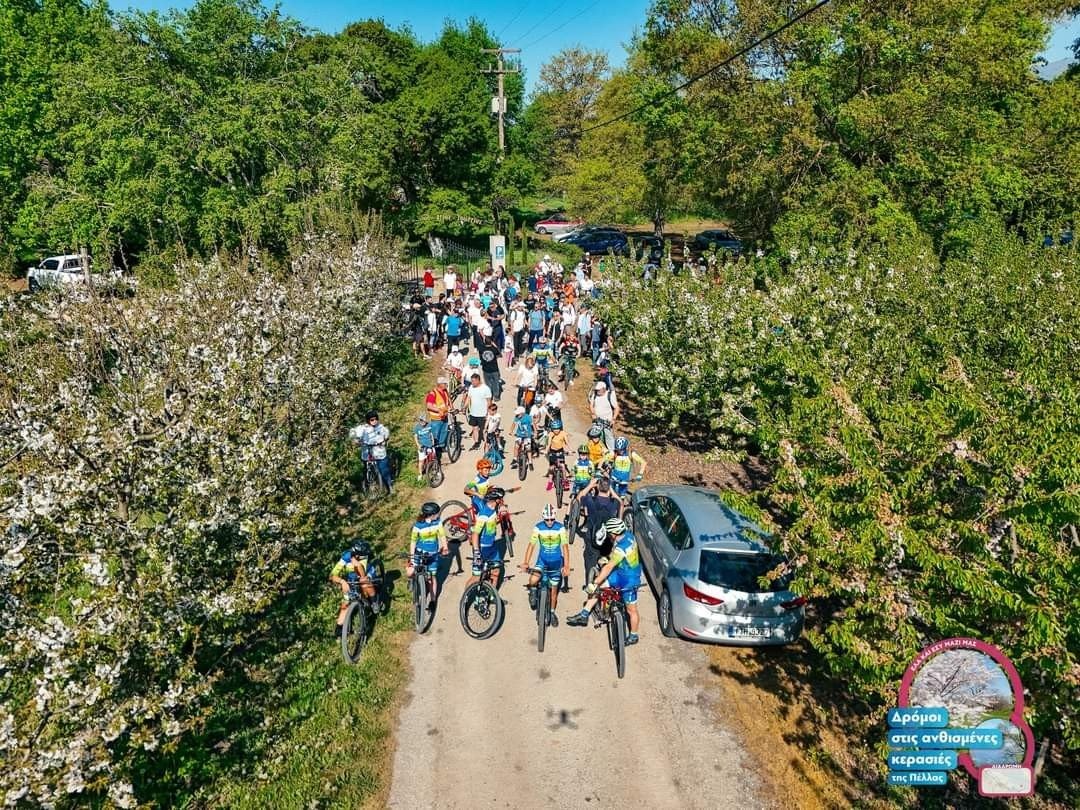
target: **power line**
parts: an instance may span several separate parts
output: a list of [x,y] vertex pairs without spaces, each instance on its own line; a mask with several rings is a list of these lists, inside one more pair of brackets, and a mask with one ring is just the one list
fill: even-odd
[[537,22],[513,41],[519,41],[530,34],[546,22],[554,12],[558,11],[569,0],[562,0],[553,8],[545,13],[545,15]]
[[655,104],[660,101],[676,94],[705,77],[730,64],[737,59],[767,41],[773,38],[800,21],[829,3],[831,0],[820,0],[816,4],[794,16],[777,28],[772,30],[717,64],[691,77],[681,84],[625,113],[581,130],[582,134],[607,126],[629,117]]
[[503,27],[494,38],[498,42],[501,38],[503,33],[514,24],[524,11],[531,6],[529,2],[524,2],[515,15]]
[[599,4],[600,0],[596,0],[581,11],[565,20],[562,24],[552,29],[537,39],[521,47],[529,48],[544,40],[549,36],[557,32],[576,19],[592,9],[594,7]]

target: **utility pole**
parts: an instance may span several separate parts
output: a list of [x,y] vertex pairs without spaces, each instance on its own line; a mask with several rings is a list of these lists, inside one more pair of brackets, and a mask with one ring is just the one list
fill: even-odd
[[504,75],[520,72],[517,68],[507,69],[504,64],[504,55],[511,53],[521,53],[520,49],[502,48],[494,49],[480,49],[482,53],[497,55],[497,68],[490,68],[481,72],[487,74],[497,74],[497,97],[493,101],[493,106],[497,105],[500,158],[505,152],[505,141],[504,118],[506,107],[504,84]]

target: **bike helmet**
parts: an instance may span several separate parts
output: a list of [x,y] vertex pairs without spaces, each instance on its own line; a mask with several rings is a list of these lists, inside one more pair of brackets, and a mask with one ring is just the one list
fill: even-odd
[[428,424],[429,418],[426,412],[420,412],[416,417],[416,423]]
[[378,412],[374,410],[369,410],[365,417],[365,421],[369,421],[373,419],[378,420],[379,416]]
[[514,416],[520,416],[525,414],[525,408],[522,406],[516,406],[514,412]]
[[435,502],[429,501],[423,504],[419,513],[424,517],[430,518],[439,514],[440,510],[439,504]]
[[480,367],[480,359],[475,356],[469,358],[468,363],[469,367]]
[[499,500],[505,497],[506,492],[502,487],[493,486],[487,490],[484,496],[484,501]]
[[363,557],[370,556],[371,552],[371,546],[367,541],[361,540],[357,540],[352,546],[350,550],[353,557]]
[[596,426],[592,426],[587,432],[588,438],[593,439],[599,439],[603,434],[603,430]]
[[625,437],[619,437],[615,439],[614,446],[615,452],[624,452],[628,450],[629,446],[629,440]]
[[627,527],[624,521],[619,518],[611,518],[603,524],[605,533],[618,537],[626,533]]
[[478,472],[483,473],[489,472],[493,467],[492,461],[486,457],[481,457],[476,463],[476,468]]
[[579,455],[587,455],[589,452],[588,446],[584,444],[578,446],[577,451]]
[[551,504],[547,504],[544,508],[541,515],[541,519],[545,521],[550,520],[555,520],[556,516],[556,509]]
[[549,428],[554,431],[563,429],[562,421],[558,418],[554,418],[550,421]]

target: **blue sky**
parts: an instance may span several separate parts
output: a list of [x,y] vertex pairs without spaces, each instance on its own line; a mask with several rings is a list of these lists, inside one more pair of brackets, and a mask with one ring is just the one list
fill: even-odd
[[[437,37],[447,17],[463,22],[471,16],[483,20],[505,47],[522,47],[521,62],[526,72],[527,88],[532,89],[541,65],[562,49],[576,45],[607,51],[613,65],[622,64],[625,53],[624,46],[643,25],[650,0],[516,0],[509,2],[482,0],[461,4],[424,0],[370,0],[366,2],[350,2],[346,0],[319,0],[313,3],[296,0],[282,0],[281,9],[309,26],[328,33],[335,33],[351,22],[374,17],[383,19],[392,27],[408,25],[419,38],[426,41]],[[1045,55],[1049,62],[1069,56],[1069,45],[1080,36],[1080,19],[1058,26]],[[177,0],[111,0],[114,8],[164,9],[190,4]],[[263,0],[270,6],[273,0]]]

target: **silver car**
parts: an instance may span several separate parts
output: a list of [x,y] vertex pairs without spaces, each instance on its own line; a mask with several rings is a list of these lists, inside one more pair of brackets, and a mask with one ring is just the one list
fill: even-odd
[[[780,645],[794,642],[801,634],[805,619],[805,599],[787,589],[792,576],[784,558],[772,552],[768,544],[769,536],[748,519],[725,504],[716,492],[701,487],[660,485],[643,487],[634,492],[629,513],[643,566],[657,596],[659,623],[664,634],[724,645]],[[763,588],[759,583],[760,577],[771,571],[785,572]]]

